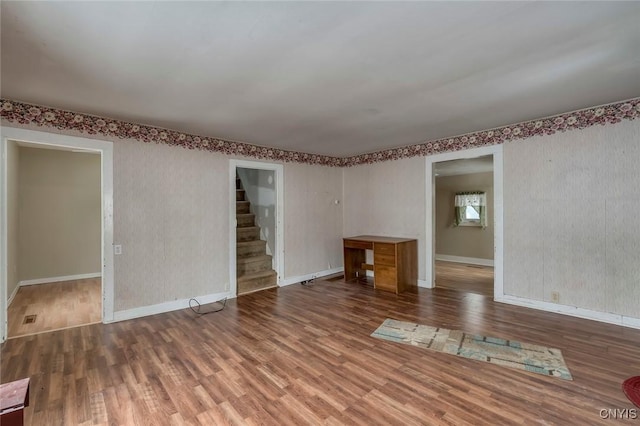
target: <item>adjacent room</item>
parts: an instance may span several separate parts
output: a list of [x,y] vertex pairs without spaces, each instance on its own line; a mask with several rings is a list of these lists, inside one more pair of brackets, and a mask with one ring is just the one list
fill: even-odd
[[11,189],[8,198],[7,209],[10,228],[8,250],[13,271],[9,293],[7,314],[9,338],[33,334],[100,322],[102,318],[101,253],[101,156],[93,152],[59,148],[54,150],[51,146],[8,141],[8,172],[7,187]]
[[640,210],[640,2],[21,2],[0,2],[0,423],[35,425],[284,425],[359,425],[636,424],[640,416],[640,229],[629,214]]
[[477,158],[446,161],[435,164],[435,241],[436,251],[435,258],[436,286],[460,289],[475,293],[493,297],[494,283],[493,263],[494,253],[494,228],[493,211],[494,207],[493,186],[493,156],[483,156]]

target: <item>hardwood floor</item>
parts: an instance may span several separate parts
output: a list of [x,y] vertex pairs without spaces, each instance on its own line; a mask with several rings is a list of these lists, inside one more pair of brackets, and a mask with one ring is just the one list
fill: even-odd
[[494,271],[493,267],[475,265],[442,261],[435,261],[435,268],[436,277],[435,281],[437,287],[447,288],[465,291],[472,293],[493,297],[494,291]]
[[9,338],[99,322],[102,318],[102,301],[101,278],[88,279],[24,286],[20,288],[8,310],[8,334]]
[[[26,425],[139,425],[199,424],[295,425],[308,424],[391,425],[610,424],[637,424],[637,420],[612,421],[600,418],[601,409],[634,409],[621,390],[622,380],[640,373],[640,331],[492,302],[490,297],[442,288],[404,293],[375,292],[368,284],[318,280],[311,286],[293,285],[252,294],[228,301],[223,311],[198,317],[188,309],[107,325],[97,324],[8,340],[2,347],[1,372],[2,383],[31,376],[31,404],[26,410]],[[567,381],[372,338],[371,334],[387,317],[560,348],[575,380]]]

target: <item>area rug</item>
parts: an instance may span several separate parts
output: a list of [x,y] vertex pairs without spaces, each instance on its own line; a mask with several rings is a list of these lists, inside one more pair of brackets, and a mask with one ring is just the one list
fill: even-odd
[[386,319],[380,327],[370,335],[376,338],[416,346],[423,348],[512,368],[559,378],[572,381],[572,376],[567,368],[560,350],[536,345],[498,338],[468,334],[458,330],[449,330],[390,319]]
[[638,407],[640,407],[640,376],[636,376],[625,380],[622,385],[623,391],[630,401]]

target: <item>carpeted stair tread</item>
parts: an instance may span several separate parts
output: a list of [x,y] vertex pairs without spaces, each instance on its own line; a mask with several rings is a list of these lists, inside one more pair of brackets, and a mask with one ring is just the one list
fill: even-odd
[[275,271],[271,270],[267,270],[269,271],[263,271],[247,274],[237,277],[237,281],[247,281],[258,278],[263,278],[274,277],[277,275]]
[[250,202],[248,201],[236,201],[236,213],[250,213]]
[[258,255],[241,257],[237,259],[237,272],[238,276],[254,273],[262,271],[272,270],[272,256],[264,254],[260,254]]
[[236,214],[237,228],[251,227],[255,226],[255,214],[249,213],[246,213],[242,214]]
[[260,255],[264,255],[266,251],[266,241],[262,240],[254,240],[252,241],[243,241],[237,242],[236,251],[237,255],[237,259],[248,257],[252,257]]
[[268,255],[264,254],[266,255],[261,255],[246,257],[242,257],[237,259],[237,263],[249,263],[265,261],[266,260],[271,261],[272,257],[272,256]]
[[260,231],[259,227],[254,226],[252,227],[241,227],[236,229],[236,233],[237,241],[240,242],[258,240],[260,239]]
[[237,281],[238,295],[246,294],[258,291],[277,287],[277,273],[272,270],[267,270],[248,274],[237,277]]

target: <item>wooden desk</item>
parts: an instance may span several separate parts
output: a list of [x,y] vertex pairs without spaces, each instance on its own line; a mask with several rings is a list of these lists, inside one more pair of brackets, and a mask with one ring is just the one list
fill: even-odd
[[[417,239],[371,236],[360,236],[345,238],[343,240],[345,281],[349,281],[365,275],[367,270],[372,270],[374,274],[374,285],[376,289],[395,292],[397,294],[417,285]],[[373,264],[366,264],[366,250],[373,250]]]
[[23,426],[23,409],[29,405],[29,378],[18,380],[0,385],[0,423],[4,426]]

